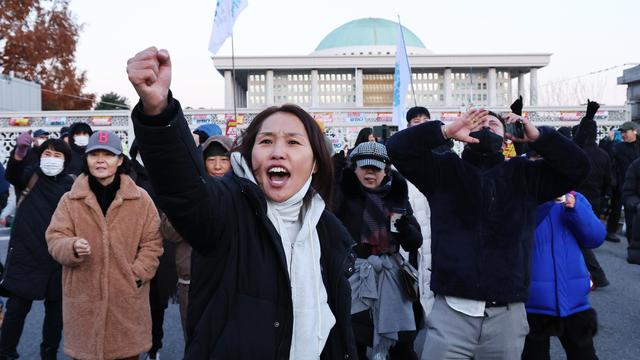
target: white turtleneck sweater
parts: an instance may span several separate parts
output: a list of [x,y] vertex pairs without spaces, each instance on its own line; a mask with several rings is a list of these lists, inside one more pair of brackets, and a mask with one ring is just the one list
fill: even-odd
[[[305,205],[303,200],[310,186],[312,175],[299,191],[286,201],[279,203],[267,200],[267,215],[280,235],[286,258],[292,290],[293,315],[293,330],[290,353],[290,359],[303,360],[319,359],[331,329],[335,324],[335,318],[329,307],[327,293],[322,278],[320,266],[320,243],[316,228],[325,207],[325,203],[319,195],[315,194],[309,203]],[[239,153],[233,153],[231,157],[233,169],[235,174],[256,183],[255,179],[246,162]]]

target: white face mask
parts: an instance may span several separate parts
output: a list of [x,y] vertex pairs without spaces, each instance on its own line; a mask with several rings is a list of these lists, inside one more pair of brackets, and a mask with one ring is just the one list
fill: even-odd
[[59,174],[63,171],[64,167],[64,159],[51,157],[41,157],[40,162],[40,167],[43,173],[48,176],[55,176]]
[[74,136],[74,141],[76,145],[81,147],[89,145],[88,144],[89,140],[89,136],[87,135],[76,135],[78,136]]
[[36,144],[38,147],[42,145],[46,140],[47,139],[37,138],[35,142],[36,142]]

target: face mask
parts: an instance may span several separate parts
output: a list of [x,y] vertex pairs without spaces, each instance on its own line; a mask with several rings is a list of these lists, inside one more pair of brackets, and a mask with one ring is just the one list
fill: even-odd
[[51,157],[41,157],[40,162],[40,167],[43,173],[48,176],[55,176],[59,174],[63,171],[64,167],[64,159],[57,158]]
[[473,137],[479,140],[479,143],[472,143],[468,144],[469,148],[481,154],[488,154],[498,152],[501,150],[503,142],[503,138],[500,136],[490,131],[489,128],[483,128],[483,129],[469,133],[469,136]]
[[38,147],[42,145],[46,140],[44,139],[37,138],[35,142],[36,142],[36,146],[38,146]]
[[87,135],[79,135],[74,137],[74,141],[77,146],[83,147],[88,145],[89,140],[89,136]]

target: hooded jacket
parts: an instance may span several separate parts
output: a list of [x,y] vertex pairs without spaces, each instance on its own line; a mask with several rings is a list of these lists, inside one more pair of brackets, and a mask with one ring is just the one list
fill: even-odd
[[[187,326],[186,359],[289,359],[293,322],[291,286],[281,239],[267,215],[266,199],[259,186],[230,172],[222,178],[212,178],[205,175],[202,157],[196,148],[178,102],[170,97],[168,106],[160,115],[151,117],[143,114],[140,102],[133,110],[132,117],[143,158],[161,206],[173,225],[194,250],[205,256],[211,256],[204,267],[193,259]],[[328,303],[336,319],[320,359],[352,359],[356,357],[350,315],[350,288],[347,278],[352,270],[351,238],[335,216],[325,210],[317,227],[321,251],[322,278],[328,295]]]
[[527,312],[532,313],[553,316],[566,317],[590,308],[588,296],[590,289],[590,276],[580,249],[584,248],[591,249],[600,246],[603,242],[606,235],[605,227],[594,214],[586,198],[579,193],[575,193],[576,201],[574,208],[566,208],[563,204],[550,201],[539,206],[537,210],[537,224],[532,252],[530,293],[526,305]]
[[431,289],[438,295],[458,297],[482,301],[511,302],[524,302],[528,298],[530,253],[535,225],[535,211],[538,204],[555,198],[569,191],[580,183],[589,172],[589,161],[577,145],[548,127],[540,127],[540,137],[529,146],[543,156],[545,160],[533,161],[518,157],[505,161],[501,153],[482,155],[466,148],[461,158],[454,154],[435,154],[431,150],[445,142],[441,123],[432,121],[406,129],[393,135],[387,145],[389,157],[400,172],[426,196],[431,207],[432,261]]
[[82,131],[88,133],[90,137],[93,133],[93,131],[88,123],[78,122],[70,125],[69,130],[69,144],[71,148],[73,154],[70,162],[68,167],[68,171],[70,174],[79,175],[82,171],[84,165],[83,161],[85,153],[86,146],[79,146],[75,144],[74,135],[75,134]]
[[[50,255],[63,266],[62,277],[63,300],[64,350],[67,355],[78,359],[93,360],[126,358],[149,350],[152,344],[151,333],[151,316],[149,304],[149,282],[155,274],[162,251],[158,214],[150,197],[126,175],[120,175],[120,187],[105,216],[90,187],[87,175],[81,175],[75,182],[71,190],[63,196],[54,214],[46,234]],[[91,254],[84,257],[74,256],[73,243],[80,238],[87,240],[91,247]],[[137,286],[136,279],[141,280],[142,286]]]
[[[37,168],[38,180],[18,208],[11,232],[5,267],[1,284],[13,294],[25,299],[38,300],[58,300],[62,299],[61,282],[61,276],[62,270],[60,264],[53,259],[49,253],[45,237],[45,233],[60,199],[70,189],[75,180],[64,171],[56,176],[46,176]],[[24,173],[24,163],[16,161],[8,170],[9,176],[13,172],[20,174]],[[20,184],[23,188],[27,186],[28,178],[25,182]]]

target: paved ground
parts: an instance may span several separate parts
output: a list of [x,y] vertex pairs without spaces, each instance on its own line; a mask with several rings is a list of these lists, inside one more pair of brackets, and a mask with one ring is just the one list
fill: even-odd
[[[607,243],[595,251],[611,282],[611,286],[592,292],[591,301],[599,316],[600,329],[595,341],[599,358],[603,360],[635,360],[640,359],[640,266],[628,265],[625,260],[626,254],[626,243],[617,244]],[[181,359],[182,350],[184,345],[179,320],[177,304],[171,304],[167,310],[164,327],[165,331],[164,347],[161,352],[162,360]],[[43,315],[43,308],[41,303],[36,303],[28,317],[24,332],[19,348],[21,359],[39,359],[40,327]],[[558,341],[554,341],[552,348],[552,359],[565,359],[563,351]],[[0,240],[0,258],[4,261],[6,254],[7,241]],[[60,359],[69,359],[61,355]]]

